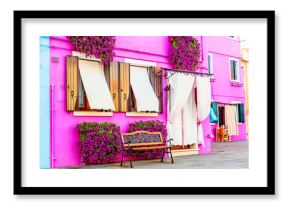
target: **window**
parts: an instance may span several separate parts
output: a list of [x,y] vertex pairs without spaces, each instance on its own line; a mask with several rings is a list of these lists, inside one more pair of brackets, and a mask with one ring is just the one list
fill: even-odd
[[[67,56],[67,111],[98,111],[133,112],[137,112],[137,100],[143,97],[138,90],[138,99],[135,97],[130,80],[130,64],[122,62],[112,62],[106,67],[103,66],[98,68],[99,73],[86,73],[82,67],[80,70],[80,62],[83,61],[74,56]],[[151,86],[151,94],[154,93],[155,98],[158,102],[158,106],[155,112],[163,113],[162,103],[163,99],[162,84],[162,75],[161,68],[150,66],[152,67],[144,67],[148,79],[147,88]],[[99,75],[98,79],[90,79],[92,78],[96,78],[95,75]],[[102,92],[102,98],[97,94]],[[102,89],[97,89],[102,86]],[[97,86],[91,86],[97,84]]]
[[233,59],[231,59],[229,60],[230,72],[230,80],[233,81],[239,81],[239,76],[238,61]]
[[236,105],[237,112],[237,116],[236,116],[238,124],[239,123],[244,123],[245,121],[244,105],[243,103],[239,102],[232,101],[232,103]]
[[238,123],[244,123],[245,119],[244,118],[244,104],[240,103],[238,105],[237,103],[238,118]]
[[[130,85],[132,89],[132,93],[134,96],[134,102],[135,100],[134,107],[137,112],[149,112],[147,111],[158,112],[159,110],[159,101],[155,93],[151,82],[149,78],[149,76],[153,71],[154,73],[154,68],[150,68],[142,66],[140,66],[130,65]],[[154,84],[154,74],[153,77],[152,81]]]
[[211,74],[213,74],[213,59],[212,54],[208,54],[208,72]]

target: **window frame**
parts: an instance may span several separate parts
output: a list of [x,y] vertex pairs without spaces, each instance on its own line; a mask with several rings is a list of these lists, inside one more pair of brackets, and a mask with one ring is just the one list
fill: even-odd
[[[87,112],[94,113],[99,113],[93,116],[100,116],[100,112],[101,113],[112,113],[115,111],[108,110],[96,109],[92,109],[90,108],[86,92],[84,88],[80,73],[79,66],[78,64],[78,86],[77,84],[78,92],[80,88],[84,94],[83,97],[84,103],[84,107],[79,107],[79,92],[76,105],[77,104],[76,108],[74,111],[74,116],[79,116],[78,112],[79,113],[81,112],[85,112],[84,114],[85,116],[89,116],[91,115]],[[79,58],[84,59],[91,61],[97,61],[99,62],[101,60],[97,60],[85,57],[85,58],[76,56]],[[103,114],[105,115],[101,115],[102,116],[107,116],[107,114]],[[105,66],[103,65],[102,65],[103,67]],[[79,87],[80,85],[81,87],[81,88]]]
[[[231,101],[231,104],[236,106],[237,112],[236,118],[239,126],[240,125],[241,125],[245,123],[244,121],[244,123],[240,122],[239,121],[239,113],[238,104],[245,104],[243,102],[239,101]],[[244,114],[245,116],[245,113]]]
[[[239,59],[235,58],[229,58],[229,71],[230,81],[235,82],[240,82],[240,72],[239,65],[240,67]],[[231,76],[232,73],[230,72],[232,72],[231,67],[231,61],[235,61],[236,63],[236,67],[235,74],[237,77],[237,79],[232,79]]]
[[[148,69],[152,69],[152,67],[156,68],[157,67],[157,63],[148,61],[137,60],[135,59],[125,58],[124,62],[129,64],[129,68],[130,70],[130,66],[134,66],[147,68],[147,70],[148,72]],[[132,111],[129,111],[125,112],[127,116],[131,117],[132,116],[140,116],[149,117],[147,116],[154,117],[158,117],[158,115],[163,113],[165,111],[159,112],[142,112]],[[133,91],[130,83],[129,82],[130,86],[130,93],[134,94],[133,93]],[[162,97],[162,102],[158,102],[163,104],[163,99]],[[162,85],[161,88],[162,90]],[[134,95],[129,95],[132,96]]]

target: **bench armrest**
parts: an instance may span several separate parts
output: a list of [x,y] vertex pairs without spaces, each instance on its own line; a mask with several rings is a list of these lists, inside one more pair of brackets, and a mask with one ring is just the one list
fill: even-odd
[[124,145],[128,145],[132,142],[130,140],[126,143],[124,143]]

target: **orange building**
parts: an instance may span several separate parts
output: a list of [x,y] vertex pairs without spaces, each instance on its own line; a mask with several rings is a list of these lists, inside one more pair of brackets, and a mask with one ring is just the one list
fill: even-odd
[[248,89],[249,91],[248,84],[248,78],[249,60],[249,48],[242,48],[241,51],[241,68],[243,69],[244,73],[244,80],[245,98],[245,104],[246,122],[246,130],[247,140],[249,137],[249,128],[248,124],[249,110],[249,100]]

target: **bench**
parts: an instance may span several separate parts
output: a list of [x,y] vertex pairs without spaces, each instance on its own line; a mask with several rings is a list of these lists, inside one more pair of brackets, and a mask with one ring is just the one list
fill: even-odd
[[123,158],[126,153],[130,161],[130,165],[133,169],[131,155],[133,151],[141,151],[158,149],[162,149],[162,153],[161,162],[163,162],[164,155],[165,153],[169,153],[171,157],[171,162],[174,163],[171,151],[172,145],[171,146],[171,141],[172,139],[166,141],[167,143],[168,141],[170,145],[166,145],[163,141],[163,140],[162,136],[160,132],[137,131],[134,132],[128,133],[121,133],[122,147],[122,152],[121,167],[123,164]]

